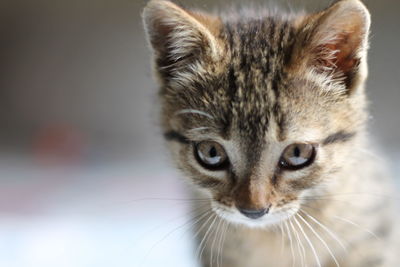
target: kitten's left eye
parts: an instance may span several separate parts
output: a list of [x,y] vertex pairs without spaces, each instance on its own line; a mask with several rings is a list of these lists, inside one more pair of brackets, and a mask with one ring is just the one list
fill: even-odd
[[285,148],[283,153],[279,162],[279,166],[284,169],[291,170],[297,170],[308,166],[313,163],[316,155],[316,150],[314,145],[310,144],[292,144]]
[[217,170],[226,169],[228,162],[228,158],[224,149],[221,145],[215,142],[211,141],[204,141],[199,143],[195,144],[194,149],[195,157],[199,164],[205,168],[211,170]]

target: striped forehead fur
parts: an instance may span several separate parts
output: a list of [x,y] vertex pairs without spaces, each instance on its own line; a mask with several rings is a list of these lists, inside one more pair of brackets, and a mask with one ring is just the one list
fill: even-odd
[[[266,135],[274,136],[281,141],[285,139],[288,131],[293,131],[295,126],[288,124],[288,120],[296,120],[300,121],[298,115],[303,113],[302,107],[298,106],[299,111],[295,114],[292,104],[293,100],[286,102],[296,94],[303,94],[303,102],[307,105],[306,99],[312,97],[327,104],[345,100],[343,96],[346,89],[339,79],[334,79],[325,74],[311,68],[303,72],[304,86],[314,90],[314,94],[309,92],[305,94],[305,90],[294,90],[294,84],[290,82],[293,76],[287,68],[294,49],[298,28],[298,21],[303,15],[294,16],[293,14],[285,15],[281,12],[272,12],[265,9],[248,9],[223,14],[221,19],[222,23],[216,38],[223,44],[224,58],[214,60],[199,58],[191,62],[183,69],[179,69],[169,82],[163,84],[162,95],[164,102],[163,120],[167,128],[172,127],[168,121],[180,120],[178,128],[189,137],[204,136],[205,130],[220,134],[224,138],[231,139],[233,134],[242,148],[238,150],[244,153],[248,166],[256,164],[259,159],[267,141]],[[177,113],[181,110],[197,110],[197,114],[181,114],[184,116],[171,116],[171,113]],[[208,119],[200,114],[201,112],[209,114]],[[333,133],[331,129],[324,138]],[[199,131],[187,131],[193,129],[202,129]],[[324,119],[323,113],[318,120]],[[353,113],[354,118],[360,117]],[[318,109],[314,108],[316,114]]]
[[[155,19],[149,9],[144,19],[155,29],[167,34],[152,42],[156,49],[165,42],[156,56],[156,70],[162,77],[160,94],[163,106],[162,121],[168,140],[182,144],[174,147],[179,166],[199,185],[218,192],[217,184],[224,184],[234,192],[241,182],[247,179],[249,185],[268,183],[276,196],[280,190],[287,192],[309,189],[322,181],[336,164],[321,166],[326,158],[319,155],[317,163],[304,172],[290,174],[280,173],[276,168],[280,155],[286,146],[296,142],[317,143],[330,154],[332,147],[340,146],[359,137],[365,121],[363,90],[358,90],[359,94],[347,95],[347,85],[334,70],[320,69],[312,64],[332,59],[312,60],[308,58],[321,55],[315,53],[313,32],[323,34],[329,24],[319,32],[319,25],[315,25],[315,21],[323,16],[309,17],[303,13],[296,14],[267,9],[243,9],[236,11],[226,11],[217,16],[188,11],[173,5],[171,14],[165,11],[172,6],[163,1],[152,1],[154,6],[158,5]],[[225,145],[226,150],[233,151],[238,156],[232,158],[234,164],[226,174],[232,183],[228,186],[226,181],[216,181],[214,176],[196,164],[191,144],[200,140],[213,140]],[[159,19],[160,14],[174,18]],[[165,66],[162,52],[169,60]],[[207,19],[217,23],[212,26]],[[332,58],[337,53],[332,51]]]

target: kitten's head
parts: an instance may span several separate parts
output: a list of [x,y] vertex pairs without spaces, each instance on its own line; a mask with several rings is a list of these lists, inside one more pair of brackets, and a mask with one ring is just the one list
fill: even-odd
[[210,194],[213,210],[228,220],[252,226],[262,226],[278,222],[296,213],[307,198],[317,196],[325,185],[333,188],[335,181],[334,174],[347,166],[363,128],[365,120],[363,83],[366,77],[366,55],[370,16],[364,5],[359,0],[341,0],[322,12],[309,15],[289,16],[264,12],[245,12],[223,16],[216,16],[187,10],[167,1],[150,1],[144,11],[144,22],[154,54],[156,73],[161,86],[162,112],[162,124],[177,164],[197,187]]

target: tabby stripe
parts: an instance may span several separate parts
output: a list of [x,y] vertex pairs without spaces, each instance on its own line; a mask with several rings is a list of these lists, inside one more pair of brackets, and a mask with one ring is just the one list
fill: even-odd
[[235,99],[236,93],[238,89],[237,82],[236,84],[236,79],[233,67],[232,65],[229,69],[228,76],[228,90],[227,92],[230,99]]
[[322,143],[323,145],[327,145],[340,142],[346,142],[352,139],[356,134],[357,133],[354,133],[346,132],[342,130],[329,136],[324,139]]
[[212,188],[216,186],[218,186],[222,184],[222,182],[216,179],[210,178],[211,179],[206,179],[200,180],[202,179],[196,180],[195,179],[195,183],[200,186],[206,188]]
[[186,137],[175,131],[171,131],[164,133],[164,137],[169,141],[175,141],[186,144],[190,143],[190,142]]
[[290,31],[287,36],[286,42],[290,43],[289,44],[286,49],[284,56],[284,64],[286,65],[290,63],[291,57],[292,56],[295,44],[294,39],[295,41],[295,34],[294,34],[292,29],[290,29]]

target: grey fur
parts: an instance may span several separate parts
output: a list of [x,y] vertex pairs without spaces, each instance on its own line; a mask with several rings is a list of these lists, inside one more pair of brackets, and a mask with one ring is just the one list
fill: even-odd
[[[219,16],[185,10],[167,1],[150,1],[144,12],[144,19],[150,43],[154,50],[155,72],[159,80],[162,111],[161,121],[178,167],[184,172],[202,197],[210,197],[210,206],[219,216],[204,218],[199,243],[205,247],[202,260],[204,266],[217,266],[214,255],[218,254],[224,267],[273,267],[298,265],[315,266],[318,261],[323,266],[396,266],[391,253],[382,253],[382,249],[394,251],[396,247],[390,239],[395,222],[389,196],[391,183],[381,164],[364,152],[370,147],[365,129],[367,115],[364,84],[367,75],[366,54],[368,46],[369,13],[359,0],[340,0],[326,10],[310,15],[260,11],[233,12]],[[234,223],[224,210],[235,212],[235,207],[244,203],[256,207],[271,205],[271,217],[286,213],[287,217],[276,223],[253,228],[253,222],[243,220],[243,225],[226,228],[225,238],[218,241],[208,237],[222,234],[226,222]],[[205,140],[212,140],[224,145],[231,161],[229,170],[212,173],[201,168],[193,156],[194,143]],[[318,150],[315,162],[304,170],[297,172],[283,171],[278,165],[282,151],[288,145],[301,142],[314,144]],[[287,249],[279,254],[281,235],[273,226],[283,227],[286,233],[282,239],[287,248],[298,240],[298,251]],[[341,243],[333,233],[345,241],[346,249],[341,248]],[[218,250],[222,245],[223,253]]]

